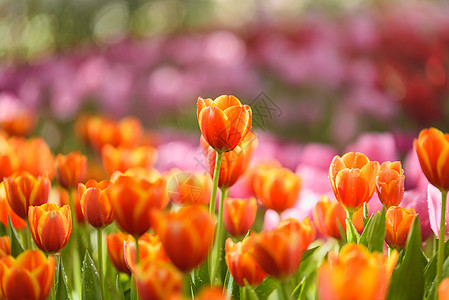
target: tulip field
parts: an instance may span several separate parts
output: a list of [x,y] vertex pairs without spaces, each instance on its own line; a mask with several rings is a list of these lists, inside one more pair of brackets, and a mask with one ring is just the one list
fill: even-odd
[[42,1],[6,0],[0,3],[0,33],[0,300],[152,300],[196,299],[287,300],[449,300],[449,212],[447,200],[449,177],[449,6],[439,1],[317,1],[241,1],[225,0],[186,2],[180,0]]

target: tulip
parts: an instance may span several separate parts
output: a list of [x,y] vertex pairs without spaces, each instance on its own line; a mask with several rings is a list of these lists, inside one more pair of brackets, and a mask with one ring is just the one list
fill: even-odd
[[230,151],[234,149],[242,140],[251,129],[252,121],[252,113],[251,108],[247,105],[242,105],[238,99],[231,95],[222,95],[214,100],[208,99],[198,98],[197,105],[197,116],[202,135],[209,145],[219,153]]
[[438,288],[438,299],[441,300],[445,300],[449,299],[449,278],[445,278],[440,284]]
[[189,207],[181,208],[178,212],[165,214],[161,212],[157,212],[153,213],[154,219],[154,230],[158,235],[164,247],[165,251],[170,259],[177,268],[184,272],[189,272],[203,262],[206,257],[213,242],[214,234],[214,221],[210,215],[201,206],[191,206]]
[[161,175],[156,169],[152,168],[151,169],[140,167],[132,167],[123,172],[119,171],[115,171],[111,174],[110,179],[111,182],[115,182],[121,175],[137,178],[135,179],[143,179],[149,181],[153,181],[161,177]]
[[[340,224],[341,229],[346,233],[346,228],[345,223],[346,215],[345,211],[337,201],[330,201],[328,197],[323,196],[319,202],[315,206],[313,210],[313,219],[316,226],[321,233],[326,236],[333,237],[337,239],[342,239],[338,224]],[[357,231],[361,232],[363,228],[363,211],[361,207],[354,215],[354,225]]]
[[13,211],[21,218],[27,220],[28,207],[42,205],[48,201],[50,186],[50,182],[47,176],[37,177],[37,178],[27,172],[23,172],[19,173],[16,173],[10,177],[6,178],[4,181],[8,201]]
[[226,300],[229,298],[225,296],[223,292],[223,288],[219,287],[205,287],[207,288],[203,288],[200,292],[197,299],[200,300]]
[[420,133],[418,139],[414,139],[414,147],[419,159],[422,170],[430,183],[441,190],[449,191],[449,134],[441,132],[441,131],[435,128],[430,128],[428,129],[423,129]]
[[12,175],[18,168],[20,163],[18,157],[13,148],[6,139],[2,136],[0,136],[0,167],[1,165],[0,172],[0,181],[2,181],[4,177],[7,177]]
[[10,245],[10,240],[8,236],[2,236],[4,237],[0,237],[0,259],[11,254]]
[[275,210],[276,212],[280,213],[294,206],[297,200],[301,186],[301,180],[295,173],[285,168],[265,168],[260,170],[259,170],[254,182],[254,189],[258,198],[266,208]]
[[50,292],[54,277],[55,269],[55,259],[51,256],[47,258],[43,253],[38,250],[29,250],[22,253],[16,258],[9,256],[0,261],[1,293],[6,299],[15,300],[13,299],[42,300],[47,299]]
[[385,299],[387,294],[389,280],[397,261],[398,255],[397,251],[393,251],[388,258],[377,252],[371,253],[362,245],[358,245],[350,243],[343,246],[339,255],[330,253],[327,261],[320,267],[318,277],[318,290],[320,299],[327,300],[360,299],[361,295],[366,300],[370,300]]
[[242,167],[243,173],[246,172],[254,152],[255,152],[258,146],[258,138],[256,134],[254,132],[250,131],[242,140],[239,144],[240,148],[244,151],[244,158]]
[[151,228],[150,214],[151,210],[157,210],[162,209],[162,205],[166,202],[166,182],[164,178],[159,178],[152,182],[141,179],[141,180],[126,176],[120,176],[110,187],[109,197],[115,216],[117,223],[122,230],[132,235],[136,238],[142,235]]
[[306,250],[309,244],[314,237],[314,229],[312,229],[310,220],[303,224],[289,220],[287,222],[272,230],[253,235],[248,246],[249,252],[266,273],[273,277],[282,280],[286,280],[297,271],[304,251]]
[[143,263],[136,266],[134,271],[134,275],[136,280],[137,292],[141,300],[154,300],[177,299],[181,299],[182,287],[182,274],[171,264],[165,261],[156,260],[148,263]]
[[[157,260],[170,262],[170,260],[166,254],[162,244],[158,236],[154,234],[146,233],[140,237],[138,241],[139,245],[139,260],[143,263],[148,263]],[[132,239],[128,239],[125,243],[124,249],[125,251],[125,262],[129,270],[134,271],[136,263],[136,250],[135,242],[132,241]]]
[[223,214],[223,218],[225,226],[228,232],[233,236],[244,236],[249,230],[253,224],[255,220],[257,211],[257,203],[255,198],[244,199],[234,198],[226,198],[224,201]]
[[376,189],[379,199],[387,208],[392,206],[396,206],[400,204],[403,198],[404,194],[404,181],[405,177],[400,160],[392,163],[388,161],[383,163],[382,163],[377,181]]
[[12,225],[16,229],[21,229],[27,227],[26,221],[21,218],[12,210],[10,205],[7,199],[4,182],[0,182],[0,221],[7,229],[8,227],[8,216],[11,220]]
[[133,149],[129,149],[122,147],[118,147],[116,148],[110,145],[105,145],[101,151],[103,163],[105,167],[109,174],[111,174],[115,171],[119,171],[124,172],[128,169],[134,167],[151,168],[156,160],[157,154],[156,150],[152,147],[148,146],[143,146]]
[[31,233],[37,247],[43,251],[49,253],[56,253],[63,249],[67,243],[71,234],[72,228],[72,220],[70,207],[67,205],[60,207],[52,203],[44,204],[40,206],[30,206],[28,215]]
[[56,158],[56,178],[59,184],[63,187],[67,189],[77,187],[78,183],[83,182],[87,170],[87,166],[86,157],[79,152],[73,152],[65,156],[60,154]]
[[303,221],[299,222],[299,221],[293,218],[288,218],[279,223],[276,229],[281,230],[287,231],[290,235],[291,232],[299,232],[303,248],[303,251],[307,250],[308,246],[314,241],[316,234],[316,229],[309,217],[305,217]]
[[127,234],[120,232],[116,232],[118,233],[110,234],[106,235],[106,240],[108,256],[113,265],[117,270],[119,272],[128,273],[126,274],[131,274],[131,273],[126,263],[125,258],[125,250],[124,246],[126,241],[128,241],[130,236],[126,235]]
[[186,205],[201,204],[208,205],[210,201],[210,195],[212,187],[212,181],[209,174],[198,172],[182,172],[178,170],[173,170],[167,177],[167,193],[172,202],[181,205]]
[[414,220],[417,215],[413,208],[405,209],[400,207],[392,206],[387,209],[386,215],[386,235],[385,239],[389,246],[393,248],[397,248],[401,249],[405,248],[409,232]]
[[90,225],[96,228],[101,228],[111,224],[114,220],[114,213],[111,206],[109,196],[109,187],[113,184],[110,182],[105,180],[98,183],[94,180],[89,180],[85,185],[81,183],[78,186],[79,201],[81,206],[82,212],[85,218]]
[[[218,185],[221,189],[230,187],[236,183],[239,178],[245,171],[243,168],[245,159],[245,153],[240,146],[236,146],[233,150],[223,153],[220,166],[218,178]],[[215,167],[216,163],[216,159],[217,153],[210,148],[207,154],[209,164],[209,168],[211,176],[214,176]]]
[[11,135],[26,136],[30,134],[33,129],[36,122],[35,114],[31,110],[22,108],[20,110],[15,112],[14,116],[6,119],[2,119],[0,123],[1,127],[7,132]]
[[235,282],[240,286],[245,286],[245,281],[252,286],[257,286],[263,281],[266,276],[266,274],[252,256],[248,253],[247,249],[248,241],[251,237],[247,237],[242,242],[234,243],[229,237],[226,241],[225,248],[226,255],[225,256],[226,263],[231,274]]

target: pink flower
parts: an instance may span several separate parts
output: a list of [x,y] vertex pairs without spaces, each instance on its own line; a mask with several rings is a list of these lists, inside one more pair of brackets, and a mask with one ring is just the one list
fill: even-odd
[[394,136],[390,133],[367,133],[361,135],[352,145],[348,146],[345,152],[359,152],[363,153],[372,161],[377,161],[381,163],[385,161],[394,161],[398,160],[398,155],[396,147],[395,142]]
[[[439,237],[440,223],[441,219],[441,215],[442,195],[439,189],[429,184],[427,191],[427,195],[428,209],[429,213],[430,227],[438,239]],[[446,209],[445,240],[447,240],[449,236],[449,225],[448,227],[449,212],[446,205]]]

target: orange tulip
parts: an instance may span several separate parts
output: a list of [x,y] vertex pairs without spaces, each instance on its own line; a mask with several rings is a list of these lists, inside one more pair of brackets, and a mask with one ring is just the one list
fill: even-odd
[[114,220],[114,213],[112,209],[109,197],[109,187],[113,184],[109,181],[102,181],[98,183],[94,180],[89,180],[85,185],[81,183],[78,186],[78,192],[80,205],[85,218],[90,225],[97,228],[101,228],[111,224]]
[[224,295],[222,287],[204,287],[200,292],[197,298],[199,300],[227,300],[228,298]]
[[200,264],[207,256],[209,250],[213,242],[214,234],[214,221],[207,211],[202,207],[194,205],[189,207],[181,208],[178,212],[165,214],[161,212],[156,212],[153,214],[154,218],[154,231],[158,234],[161,241],[168,256],[175,266],[183,272],[189,272]]
[[109,174],[111,174],[115,171],[119,171],[124,172],[128,169],[134,167],[151,168],[156,160],[157,152],[153,147],[149,146],[142,146],[134,149],[130,149],[122,147],[118,147],[116,148],[110,145],[105,145],[102,149],[102,157],[103,163],[105,167]]
[[8,236],[2,236],[4,237],[0,237],[0,259],[11,254],[10,247],[10,240]]
[[285,168],[263,168],[258,171],[257,176],[254,180],[254,189],[257,197],[266,208],[275,210],[276,212],[280,213],[294,206],[297,200],[301,186],[301,180],[295,173]]
[[10,256],[6,257],[0,261],[1,294],[7,299],[16,300],[14,299],[41,300],[47,299],[53,282],[55,270],[55,259],[51,256],[47,258],[43,253],[38,250],[29,250],[22,253],[16,258]]
[[[338,221],[345,234],[346,232],[346,228],[345,223],[346,217],[346,213],[342,206],[336,201],[330,201],[328,197],[323,196],[319,202],[315,206],[313,212],[313,216],[314,222],[319,231],[324,235],[338,239],[342,239],[338,225]],[[361,208],[353,215],[353,223],[357,231],[361,232],[363,228],[363,209]]]
[[178,299],[182,299],[182,275],[172,264],[165,261],[156,260],[148,263],[141,263],[136,266],[134,273],[136,281],[137,291],[141,300],[163,300],[168,299],[173,300]]
[[257,148],[258,146],[258,138],[256,134],[254,132],[250,131],[243,139],[239,144],[240,148],[244,151],[244,159],[242,168],[243,172],[246,172],[253,154]]
[[47,175],[51,179],[53,179],[55,171],[54,157],[47,143],[41,138],[34,138],[27,140],[20,138],[11,138],[9,141],[14,150],[18,155],[20,162],[18,169],[20,171],[25,171],[35,176],[40,176]]
[[449,298],[449,278],[445,278],[439,285],[438,290],[438,300],[448,300]]
[[151,169],[139,167],[132,167],[123,172],[119,171],[115,171],[111,174],[110,179],[110,181],[114,182],[122,175],[136,178],[137,179],[143,179],[149,181],[153,181],[157,179],[161,176],[159,172],[155,169],[153,168]]
[[247,250],[248,242],[252,237],[246,237],[242,242],[234,243],[229,237],[226,241],[225,248],[226,253],[225,258],[229,271],[237,284],[241,286],[245,286],[245,280],[252,286],[257,286],[263,281],[266,276],[266,274],[260,266],[248,252]]
[[226,152],[234,149],[242,140],[251,129],[252,121],[252,113],[251,108],[247,105],[242,105],[238,99],[231,95],[223,95],[213,100],[199,97],[197,103],[197,115],[200,128],[203,136],[210,146],[218,152]]
[[[139,238],[139,261],[147,263],[148,262],[158,260],[170,262],[169,258],[166,254],[158,235],[146,233]],[[133,242],[133,239],[128,239],[125,243],[125,261],[127,266],[129,270],[134,271],[136,262],[135,242]]]
[[379,172],[379,163],[375,161],[370,161],[364,154],[360,153],[349,152],[341,157],[337,155],[332,160],[329,170],[329,177],[334,194],[336,198],[346,210],[353,212],[357,211],[364,203],[370,200],[374,193],[376,185],[376,178]]
[[114,267],[120,272],[131,274],[131,273],[126,263],[125,258],[125,251],[124,244],[131,238],[127,234],[120,232],[112,234],[106,234],[106,242],[107,246],[108,256]]
[[[244,172],[245,170],[243,169],[245,153],[238,145],[233,150],[223,153],[220,169],[218,187],[223,188],[228,188],[235,184],[235,183]],[[207,151],[207,155],[209,164],[209,168],[211,176],[213,176],[215,166],[216,156],[216,152],[209,148],[209,151]]]
[[7,197],[9,203],[14,212],[23,219],[27,219],[28,207],[42,205],[48,201],[50,186],[50,182],[47,176],[35,177],[29,173],[25,172],[16,173],[4,180]]
[[59,184],[63,187],[67,189],[77,187],[78,183],[82,182],[86,174],[87,168],[87,162],[86,157],[79,152],[73,152],[67,155],[63,155],[59,154],[56,158],[56,178]]
[[16,153],[13,148],[9,143],[4,137],[0,135],[0,167],[1,165],[0,172],[0,181],[2,181],[4,177],[6,177],[10,176],[18,169],[19,165],[19,159]]
[[398,255],[397,251],[393,251],[388,258],[377,252],[371,253],[362,245],[351,244],[343,246],[339,255],[330,253],[327,261],[319,268],[318,283],[319,298],[325,300],[360,299],[362,294],[364,300],[372,300],[385,299],[387,294],[389,280],[397,261]]
[[21,218],[12,210],[7,198],[4,182],[0,182],[0,221],[7,229],[8,227],[8,216],[10,217],[12,224],[15,229],[21,229],[27,227],[26,221]]
[[172,170],[167,177],[167,192],[170,199],[175,203],[179,205],[185,205],[202,204],[207,205],[210,201],[210,196],[212,188],[212,181],[209,174],[198,172],[183,172],[179,170]]
[[395,206],[399,205],[403,199],[404,191],[404,182],[405,178],[403,169],[400,160],[392,163],[388,161],[383,163],[382,163],[377,181],[376,189],[379,199],[386,207]]
[[30,110],[22,107],[17,111],[9,118],[1,120],[1,127],[10,135],[14,135],[25,136],[29,134],[34,128],[36,122],[36,118],[35,114]]
[[162,177],[152,182],[141,179],[139,180],[132,177],[125,176],[121,176],[111,185],[109,194],[111,205],[113,209],[117,223],[122,230],[136,237],[142,235],[151,228],[150,214],[151,210],[157,210],[162,209],[167,197],[166,190],[166,181]]
[[257,211],[257,203],[255,198],[246,199],[232,198],[225,198],[223,205],[223,218],[225,226],[228,232],[233,236],[241,236],[245,235],[254,223]]
[[60,207],[52,203],[44,204],[40,206],[30,206],[28,215],[31,233],[37,247],[43,251],[50,253],[58,252],[64,248],[68,241],[72,230],[72,220],[70,207],[67,205]]
[[264,271],[273,277],[284,280],[294,274],[297,270],[301,261],[303,252],[306,250],[310,243],[314,238],[315,234],[315,230],[309,219],[302,223],[290,219],[285,222],[280,224],[278,228],[258,234],[252,236],[248,247],[249,252]]
[[449,190],[449,134],[441,132],[441,131],[435,128],[431,128],[427,129],[423,129],[420,133],[418,139],[414,139],[414,147],[419,159],[422,170],[429,182],[436,187],[442,190]]
[[413,208],[405,209],[400,207],[392,206],[386,211],[386,235],[385,239],[390,247],[403,249],[405,248],[409,232],[415,217],[418,216]]

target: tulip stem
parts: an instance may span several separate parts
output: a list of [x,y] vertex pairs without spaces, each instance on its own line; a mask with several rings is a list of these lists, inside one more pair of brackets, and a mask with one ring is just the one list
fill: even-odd
[[346,229],[347,241],[348,243],[357,242],[354,235],[353,228],[354,227],[352,222],[353,218],[353,212],[351,212],[347,210]]
[[135,265],[137,265],[139,263],[140,259],[139,249],[139,245],[138,241],[139,239],[138,237],[134,237],[135,241],[135,254],[136,258],[135,261]]
[[290,289],[288,285],[288,281],[282,281],[281,284],[281,289],[282,295],[284,299],[285,300],[289,300],[291,299]]
[[437,283],[438,285],[441,281],[442,277],[445,252],[444,250],[445,232],[446,203],[447,201],[447,191],[441,189],[442,197],[441,215],[440,224],[439,236],[438,245],[438,249],[437,270]]
[[211,198],[209,206],[209,213],[212,215],[216,214],[215,213],[216,197],[218,185],[220,170],[222,158],[223,153],[219,152],[216,153],[216,158],[214,171],[213,178],[213,184],[212,189]]
[[102,299],[105,299],[104,281],[103,266],[103,237],[102,239],[103,234],[103,230],[101,228],[97,228],[97,236],[98,256],[98,263],[99,267],[98,274],[99,272],[100,285],[102,297]]
[[31,229],[29,224],[29,220],[28,219],[26,220],[27,226],[27,230],[25,230],[25,240],[26,245],[25,246],[27,250],[32,250],[31,232]]
[[224,233],[223,218],[223,211],[224,201],[228,194],[228,188],[221,189],[221,194],[219,202],[219,207],[218,222],[217,231],[214,244],[212,251],[211,262],[211,271],[210,282],[212,286],[214,283],[217,271],[220,264],[220,255],[222,247],[223,237]]

